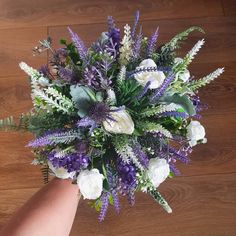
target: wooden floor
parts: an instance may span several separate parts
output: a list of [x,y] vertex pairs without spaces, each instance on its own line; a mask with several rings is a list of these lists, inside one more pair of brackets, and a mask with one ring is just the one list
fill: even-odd
[[[47,61],[47,55],[32,57],[31,50],[39,39],[44,39],[49,35],[53,37],[55,47],[60,37],[67,38],[66,26],[70,25],[88,43],[96,39],[100,31],[105,30],[106,15],[113,15],[120,25],[133,20],[133,15],[136,9],[141,10],[141,19],[143,27],[148,35],[158,26],[160,27],[159,43],[163,43],[169,39],[176,33],[192,25],[198,25],[205,29],[207,35],[193,34],[184,46],[185,51],[190,49],[192,44],[202,37],[206,38],[206,45],[191,66],[192,72],[197,77],[206,74],[218,67],[225,66],[225,73],[221,78],[201,92],[203,102],[208,102],[210,109],[204,112],[202,123],[206,126],[208,143],[197,147],[191,157],[192,161],[189,166],[178,165],[183,175],[169,180],[161,186],[160,190],[170,203],[174,212],[170,215],[166,214],[150,197],[142,193],[137,194],[136,205],[132,208],[122,199],[123,207],[120,215],[116,216],[111,208],[105,221],[102,225],[97,222],[97,215],[84,201],[80,202],[71,235],[76,236],[113,236],[117,235],[132,236],[232,236],[236,236],[236,82],[236,0],[130,0],[126,1],[104,0],[19,0],[15,1],[5,0],[0,0],[0,118],[12,114],[16,116],[30,108],[31,104],[27,80],[18,67],[18,63],[23,60],[37,68]],[[41,174],[38,168],[30,165],[32,158],[30,150],[24,147],[31,138],[31,134],[1,133],[0,142],[0,229],[16,209],[20,207],[35,191],[42,186]]]

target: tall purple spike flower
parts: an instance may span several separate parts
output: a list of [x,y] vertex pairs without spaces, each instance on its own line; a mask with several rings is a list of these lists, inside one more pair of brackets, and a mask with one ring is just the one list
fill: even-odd
[[189,116],[188,114],[184,112],[170,111],[168,112],[166,112],[159,114],[159,116],[170,117],[184,118],[183,119],[190,117]]
[[153,102],[157,100],[162,96],[169,85],[173,80],[174,78],[174,76],[171,72],[167,78],[166,78],[162,84],[154,93],[151,97],[151,102]]
[[177,169],[173,163],[169,163],[170,171],[174,173],[174,175],[180,175],[180,171]]
[[100,222],[104,220],[108,209],[109,201],[108,202],[109,193],[105,192],[107,193],[103,193],[101,197],[101,200],[102,204],[100,213],[98,218]]
[[137,95],[136,99],[139,100],[142,98],[143,98],[143,96],[147,93],[149,88],[151,84],[151,81],[148,81],[141,92]]
[[159,27],[158,27],[151,36],[148,42],[147,47],[147,57],[148,57],[150,58],[155,50],[156,42],[157,42],[158,34]]
[[136,29],[139,21],[140,12],[137,10],[135,14],[134,23],[131,33],[131,36],[134,41]]
[[135,203],[135,195],[134,190],[130,190],[127,195],[127,199],[130,205],[133,206]]
[[133,54],[134,58],[138,58],[140,56],[140,52],[142,40],[142,28],[141,26],[138,34],[135,40],[134,39]]
[[115,27],[115,24],[112,16],[108,16],[107,20],[108,22],[108,36],[111,40],[112,39],[113,44],[115,44],[116,51],[117,49],[118,51],[118,49],[120,45],[120,39],[121,41],[120,35],[120,31],[119,29]]
[[116,212],[119,213],[120,211],[120,205],[118,195],[115,189],[114,191],[113,189],[112,194],[113,202]]
[[146,154],[142,149],[140,144],[136,143],[138,144],[134,145],[133,149],[134,153],[138,158],[140,163],[145,167],[149,166],[148,165],[149,160],[147,155]]
[[135,74],[143,73],[144,72],[151,72],[160,71],[167,72],[171,72],[171,69],[167,67],[141,67],[143,68],[138,68],[132,71],[129,71],[127,74],[128,79],[132,78]]
[[83,42],[78,35],[71,30],[69,26],[68,29],[68,30],[71,36],[71,39],[75,45],[76,49],[77,48],[80,58],[84,61],[82,62],[86,62],[87,60],[87,56],[88,56],[87,52],[87,48],[85,46]]

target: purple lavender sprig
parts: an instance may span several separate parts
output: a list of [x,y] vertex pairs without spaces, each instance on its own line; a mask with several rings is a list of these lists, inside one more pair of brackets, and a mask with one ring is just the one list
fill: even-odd
[[132,28],[131,35],[132,40],[134,40],[136,30],[139,20],[140,12],[138,11],[136,11],[135,15],[134,24]]
[[189,116],[188,114],[184,112],[170,111],[169,112],[165,112],[158,115],[158,116],[169,117],[183,118],[184,119],[188,118]]
[[120,212],[120,205],[118,195],[116,191],[117,190],[113,190],[112,192],[113,204],[117,214]]
[[157,100],[162,96],[169,85],[173,80],[174,79],[174,75],[171,73],[170,73],[167,78],[166,78],[162,84],[154,93],[151,97],[150,101],[153,102]]
[[141,26],[138,34],[135,40],[134,41],[133,52],[133,56],[135,59],[139,58],[140,54],[141,45],[142,41],[142,35],[143,37],[142,32],[142,28]]
[[154,51],[155,51],[156,41],[157,43],[158,33],[159,27],[158,27],[151,36],[147,44],[147,51],[146,53],[148,58],[151,58]]
[[109,193],[107,192],[105,193],[103,193],[101,197],[101,200],[102,204],[100,213],[98,218],[100,222],[104,220],[108,209],[109,201],[108,202]]
[[151,81],[148,81],[145,86],[144,86],[142,90],[136,97],[137,100],[139,100],[143,98],[144,96],[148,91],[151,84]]
[[78,35],[71,30],[69,26],[68,29],[68,30],[71,36],[71,40],[74,42],[75,46],[77,49],[80,57],[83,61],[84,62],[86,63],[87,62],[88,52],[87,54],[87,49],[84,44],[83,42]]
[[147,155],[146,154],[142,149],[140,144],[136,143],[133,148],[133,151],[135,155],[136,155],[139,160],[139,161],[141,164],[142,165],[146,168],[147,168],[149,160]]
[[160,71],[167,72],[171,72],[171,69],[168,67],[141,67],[143,68],[138,68],[132,71],[127,72],[127,76],[129,80],[131,78],[135,75],[140,73],[149,72],[155,72]]

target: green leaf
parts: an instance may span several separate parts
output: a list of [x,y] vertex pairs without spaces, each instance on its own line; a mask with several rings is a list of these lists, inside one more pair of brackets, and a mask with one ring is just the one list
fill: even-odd
[[165,96],[160,99],[160,101],[170,103],[174,103],[179,105],[183,107],[186,112],[190,115],[191,115],[191,116],[196,114],[196,112],[195,108],[192,103],[188,96],[186,95],[181,96],[177,94],[175,94],[171,96]]
[[78,110],[78,114],[81,118],[87,115],[89,107],[91,106],[91,104],[94,100],[94,99],[96,100],[95,94],[91,89],[84,86],[81,86],[73,85],[71,86],[70,87],[70,93],[72,97],[72,100],[75,104],[75,106]]

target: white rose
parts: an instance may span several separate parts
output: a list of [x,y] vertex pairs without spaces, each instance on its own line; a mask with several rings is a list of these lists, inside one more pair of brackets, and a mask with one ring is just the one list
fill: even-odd
[[48,165],[51,170],[54,174],[55,176],[61,179],[66,179],[71,178],[72,180],[75,174],[75,172],[69,172],[64,168],[63,167],[57,168],[54,167],[51,162],[48,162]]
[[[165,78],[165,74],[161,71],[157,71],[153,72],[143,72],[135,74],[134,77],[138,82],[140,84],[144,87],[149,80],[151,83],[149,87],[151,89],[155,89],[161,86]],[[158,67],[152,59],[144,59],[136,69],[138,69],[146,67]]]
[[201,125],[199,121],[191,121],[187,127],[187,137],[189,140],[189,141],[190,146],[195,146],[199,140],[202,140],[203,144],[204,143],[207,141],[205,137],[205,128]]
[[170,172],[169,164],[167,163],[166,159],[162,158],[153,158],[151,159],[150,159],[147,172],[147,175],[149,178],[154,187],[156,187],[157,188],[161,183],[165,181],[165,180],[168,176]]
[[80,191],[84,198],[85,199],[96,199],[101,196],[101,195],[103,188],[103,182],[104,176],[101,174],[100,174],[98,169],[94,169],[90,170],[82,170],[77,178],[77,183],[79,187]]
[[[107,132],[114,133],[132,134],[134,130],[134,123],[131,117],[127,111],[125,110],[120,110],[118,111],[110,112],[110,113],[112,117],[115,121],[109,120],[111,119],[106,120],[103,122],[103,126]],[[114,109],[116,109],[116,107],[111,107]]]
[[[190,71],[188,69],[184,70],[184,71],[180,73],[179,71],[176,76],[178,77],[176,78],[178,78],[184,82],[187,82],[189,80],[190,76]],[[182,63],[183,61],[183,59],[181,58],[175,58],[174,63],[177,64]]]

